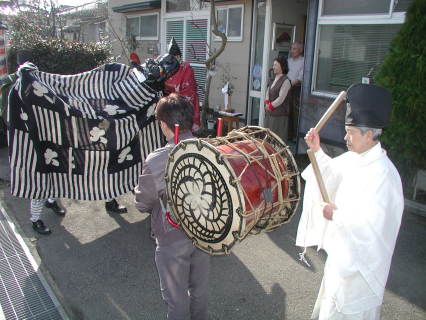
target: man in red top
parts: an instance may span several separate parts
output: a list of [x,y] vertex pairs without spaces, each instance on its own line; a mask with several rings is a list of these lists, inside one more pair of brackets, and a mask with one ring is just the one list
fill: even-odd
[[174,38],[172,37],[168,47],[168,53],[176,57],[180,65],[178,71],[168,78],[165,82],[165,94],[167,95],[171,93],[177,93],[186,97],[194,107],[193,127],[192,130],[193,132],[197,130],[200,126],[200,118],[199,99],[197,91],[197,85],[194,74],[194,70],[192,68],[189,63],[182,61],[182,55],[179,47]]

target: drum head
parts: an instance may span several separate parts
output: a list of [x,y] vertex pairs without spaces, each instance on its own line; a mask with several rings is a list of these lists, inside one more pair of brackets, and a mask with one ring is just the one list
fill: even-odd
[[241,236],[245,226],[241,214],[244,210],[240,191],[232,178],[232,172],[223,160],[220,154],[212,145],[205,141],[197,139],[190,139],[181,142],[171,151],[166,171],[166,179],[169,204],[171,212],[182,227],[184,231],[197,247],[210,254],[224,254],[229,253],[230,249]]

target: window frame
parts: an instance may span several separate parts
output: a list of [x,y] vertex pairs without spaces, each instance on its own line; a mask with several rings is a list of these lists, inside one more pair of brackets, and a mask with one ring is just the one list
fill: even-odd
[[[132,14],[126,15],[126,29],[127,29],[127,19],[138,18],[138,25],[139,35],[134,38],[139,41],[148,40],[159,40],[160,34],[159,25],[160,27],[160,13],[158,12],[149,12],[151,13],[137,14]],[[151,36],[145,37],[147,36],[141,36],[140,32],[141,30],[141,18],[145,16],[156,16],[156,36]],[[127,30],[126,30],[126,34],[127,34]]]
[[[216,22],[217,20],[218,11],[227,11],[226,22],[226,31],[227,41],[230,42],[241,42],[243,41],[244,21],[244,4],[237,4],[233,5],[229,5],[217,6],[216,9]],[[229,9],[233,9],[234,8],[241,8],[241,22],[240,29],[241,33],[240,36],[236,37],[230,37],[227,35],[229,28],[228,29],[229,22],[228,24],[229,18]],[[221,41],[221,38],[214,35],[213,36],[213,41],[218,42],[216,41]]]
[[319,57],[318,53],[320,41],[320,32],[321,26],[332,25],[368,25],[377,24],[381,25],[392,24],[404,24],[406,12],[394,12],[393,10],[395,6],[395,0],[390,0],[389,11],[387,14],[374,14],[352,15],[332,15],[322,16],[323,6],[325,0],[320,0],[318,8],[318,16],[316,25],[315,38],[311,84],[311,94],[319,97],[336,98],[339,93],[316,89],[316,81],[318,73],[318,63]]

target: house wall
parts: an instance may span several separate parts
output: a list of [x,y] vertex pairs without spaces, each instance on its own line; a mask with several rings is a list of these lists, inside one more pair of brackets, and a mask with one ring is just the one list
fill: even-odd
[[[223,108],[224,104],[224,97],[221,90],[228,78],[234,87],[234,92],[231,98],[231,106],[235,111],[243,114],[244,119],[246,116],[247,94],[250,59],[250,54],[252,15],[252,1],[229,1],[217,3],[217,8],[221,5],[244,4],[243,41],[227,42],[225,49],[216,61],[216,73],[212,80],[210,91],[210,107],[213,108],[219,107]],[[218,48],[221,42],[211,41],[212,48]]]
[[107,26],[111,39],[111,43],[114,56],[117,56],[118,58],[117,62],[128,63],[128,59],[125,60],[122,58],[127,56],[126,51],[127,50],[122,47],[126,44],[122,41],[125,41],[126,29],[126,19],[124,14],[112,11],[112,7],[128,4],[134,2],[130,0],[108,0],[108,12],[109,22]]
[[[225,83],[224,79],[228,77],[234,87],[234,92],[231,99],[232,107],[237,112],[243,113],[245,118],[247,95],[247,85],[249,73],[252,14],[252,1],[248,0],[240,0],[236,1],[228,1],[220,2],[215,5],[219,6],[238,4],[244,4],[243,40],[236,42],[228,42],[223,53],[219,57],[216,62],[216,74],[212,80],[210,90],[210,107],[223,107],[224,99],[221,89]],[[128,63],[127,55],[123,48],[125,44],[126,24],[126,14],[113,12],[111,8],[136,2],[133,0],[109,0],[108,7],[109,19],[110,25],[106,27],[114,30],[110,33],[112,37],[112,43],[114,55],[120,56],[117,62]],[[142,61],[148,58],[154,58],[161,54],[160,44],[161,38],[157,41],[138,41],[138,47],[136,51]],[[218,48],[221,42],[211,41],[211,48]],[[142,11],[139,13],[160,12],[160,10]],[[159,34],[161,34],[162,23],[160,22],[159,27]],[[132,16],[138,12],[131,12]],[[160,15],[160,21],[164,18]]]
[[[295,41],[299,41],[304,42],[305,24],[307,16],[307,4],[308,0],[303,0],[299,1],[293,0],[272,0],[272,27],[274,23],[280,23],[290,25],[294,25],[296,29]],[[270,56],[271,66],[273,61],[278,55],[278,50],[270,50]],[[270,40],[273,41],[274,39]]]
[[95,42],[99,41],[99,32],[98,25],[96,25],[91,23],[89,24],[82,24],[81,27],[80,35],[81,39],[80,40],[87,43],[88,42]]
[[[114,55],[118,57],[117,62],[125,63],[129,63],[128,56],[130,51],[127,44],[126,33],[126,16],[131,15],[144,14],[156,12],[160,13],[160,9],[156,10],[147,10],[138,12],[124,13],[118,13],[111,10],[115,7],[133,3],[136,2],[133,0],[109,0],[108,5],[109,23],[107,27],[110,31],[109,33],[112,38],[112,44]],[[160,46],[161,24],[159,22],[159,40],[151,40],[137,41],[137,48],[135,51],[143,62],[148,58],[156,58],[160,53]],[[144,1],[136,1],[138,2],[146,2]],[[161,13],[160,18],[161,20]]]

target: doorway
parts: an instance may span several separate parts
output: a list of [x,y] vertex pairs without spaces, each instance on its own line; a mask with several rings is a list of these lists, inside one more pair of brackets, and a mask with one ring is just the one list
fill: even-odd
[[[273,75],[270,71],[274,59],[278,57],[288,58],[290,53],[291,42],[298,41],[304,45],[305,38],[308,4],[308,0],[254,0],[253,5],[252,34],[252,39],[248,96],[248,105],[247,116],[248,124],[264,126],[264,114],[263,103],[268,84]],[[290,120],[296,128],[292,129],[297,132],[298,116]],[[299,104],[301,103],[299,89]]]
[[269,28],[266,28],[270,13],[270,0],[254,0],[253,7],[252,39],[250,69],[248,95],[248,103],[247,122],[251,125],[263,125],[263,121],[264,113],[261,107],[263,104],[263,98],[266,87],[264,72],[264,66],[267,62],[264,58],[268,50],[267,46],[268,42]]

